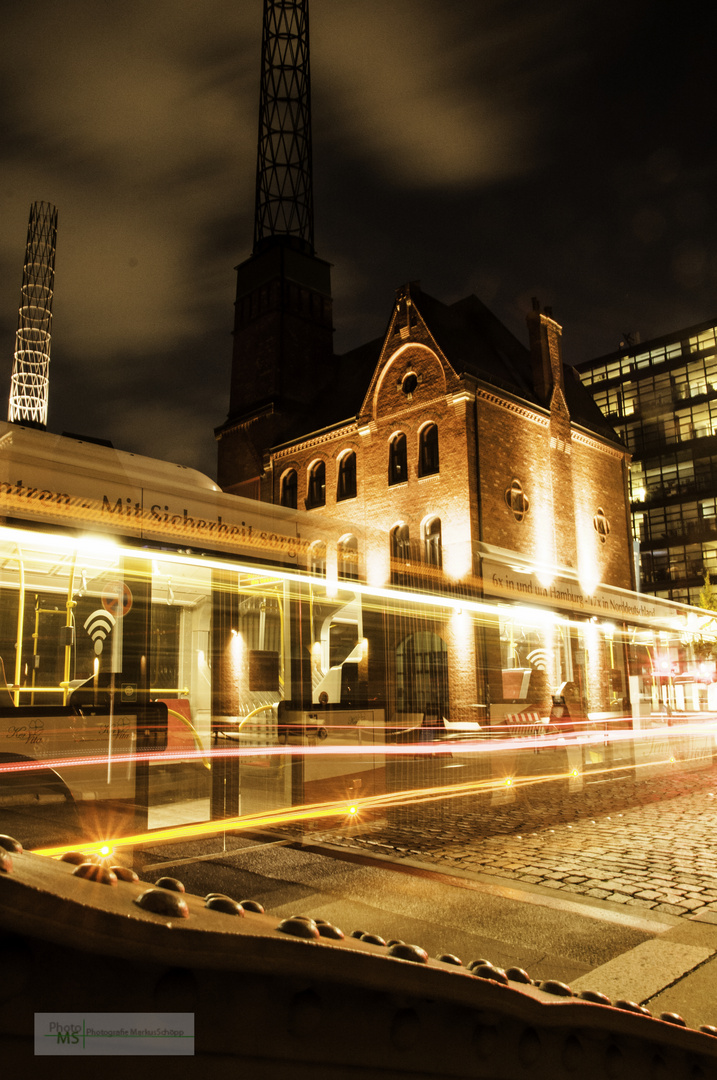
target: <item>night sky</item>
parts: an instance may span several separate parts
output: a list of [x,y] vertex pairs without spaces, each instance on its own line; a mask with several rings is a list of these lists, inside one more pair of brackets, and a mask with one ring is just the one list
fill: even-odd
[[[640,332],[643,339],[717,317],[715,15],[698,14],[699,5],[621,0],[311,0],[311,27],[316,251],[332,264],[336,348],[340,353],[384,332],[398,285],[417,278],[430,294],[450,303],[473,291],[524,341],[529,298],[536,294],[563,325],[565,359],[576,363],[616,349],[626,333]],[[110,439],[117,447],[189,464],[215,476],[214,429],[227,414],[236,264],[251,254],[262,0],[8,0],[0,17],[0,328],[2,401],[8,394],[29,206],[35,200],[51,201],[60,208],[48,428]]]

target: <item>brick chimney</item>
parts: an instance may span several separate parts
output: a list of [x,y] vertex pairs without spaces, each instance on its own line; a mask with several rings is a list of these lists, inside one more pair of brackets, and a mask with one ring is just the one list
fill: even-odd
[[550,404],[554,388],[559,387],[564,394],[562,351],[562,326],[554,320],[551,308],[547,307],[541,310],[541,306],[537,298],[532,298],[532,309],[527,315],[533,384],[537,397],[547,408]]

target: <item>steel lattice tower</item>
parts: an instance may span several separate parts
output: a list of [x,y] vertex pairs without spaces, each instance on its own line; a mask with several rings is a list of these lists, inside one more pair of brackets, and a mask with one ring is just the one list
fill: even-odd
[[308,0],[265,0],[262,41],[262,63],[256,193],[254,252],[260,251],[264,241],[277,236],[294,237],[308,254],[314,253],[309,54]]
[[58,213],[56,207],[46,202],[34,202],[30,210],[27,238],[9,403],[8,420],[12,422],[28,422],[43,426],[47,424],[49,372],[54,272]]

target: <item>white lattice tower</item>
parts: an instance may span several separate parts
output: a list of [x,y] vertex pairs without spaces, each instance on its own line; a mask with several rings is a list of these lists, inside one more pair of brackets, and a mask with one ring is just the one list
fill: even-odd
[[56,207],[46,202],[36,202],[31,205],[28,229],[9,403],[8,418],[11,422],[30,422],[37,425],[47,426],[49,372],[54,272],[58,213]]

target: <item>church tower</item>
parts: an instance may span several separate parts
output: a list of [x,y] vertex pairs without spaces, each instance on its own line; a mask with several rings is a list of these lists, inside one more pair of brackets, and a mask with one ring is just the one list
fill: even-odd
[[225,490],[261,499],[265,449],[282,442],[307,424],[307,405],[330,377],[332,365],[332,308],[329,264],[314,255],[309,58],[308,0],[264,0],[262,60],[253,255],[238,266],[229,415],[216,432],[218,443],[218,481]]

